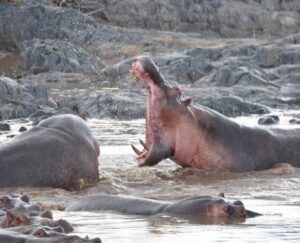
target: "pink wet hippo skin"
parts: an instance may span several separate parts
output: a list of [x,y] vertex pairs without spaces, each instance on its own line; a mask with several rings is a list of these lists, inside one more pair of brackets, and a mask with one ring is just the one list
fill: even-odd
[[146,124],[146,142],[140,141],[144,148],[141,152],[132,144],[133,150],[139,155],[137,156],[139,166],[152,166],[158,163],[165,158],[169,158],[184,167],[190,166],[196,168],[208,170],[223,170],[246,171],[266,169],[281,161],[288,162],[295,166],[300,166],[300,129],[292,129],[288,130],[280,129],[272,129],[254,128],[241,125],[233,121],[221,114],[204,106],[195,105],[191,104],[191,99],[181,100],[181,90],[177,87],[171,87],[166,81],[160,72],[157,66],[151,58],[146,56],[142,56],[135,59],[130,70],[135,80],[142,83],[148,89]]

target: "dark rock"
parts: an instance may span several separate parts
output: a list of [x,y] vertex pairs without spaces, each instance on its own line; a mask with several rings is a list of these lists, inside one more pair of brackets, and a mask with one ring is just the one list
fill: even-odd
[[206,48],[194,47],[186,48],[186,47],[179,51],[189,56],[195,57],[199,57],[199,56],[206,60],[212,61],[216,61],[220,59],[223,55],[223,48]]
[[27,117],[41,108],[39,106],[44,104],[48,102],[47,90],[44,86],[38,85],[28,84],[24,85],[20,85],[15,81],[11,79],[4,77],[0,77],[0,104],[1,106],[0,111],[0,115],[2,119],[12,119],[16,118]]
[[9,49],[19,47],[24,40],[30,40],[34,38],[47,39],[55,39],[66,40],[78,44],[84,44],[88,42],[96,28],[96,24],[93,19],[75,10],[60,8],[48,5],[32,4],[29,3],[28,5],[0,4],[0,47]]
[[22,126],[21,128],[20,126],[19,132],[23,132],[27,131],[27,128]]
[[290,1],[286,0],[280,1],[257,1],[253,0],[245,1],[236,1],[232,0],[224,1],[220,0],[204,1],[194,1],[170,0],[156,1],[146,0],[131,2],[133,1],[122,1],[113,0],[104,2],[104,13],[107,19],[113,24],[125,27],[134,27],[152,29],[167,30],[185,32],[199,32],[206,36],[241,37],[274,36],[285,36],[299,31],[299,13],[300,5],[299,1],[295,0]]
[[83,49],[71,43],[63,41],[46,39],[47,40],[35,39],[25,41],[22,43],[20,48],[21,52],[21,58],[24,64],[25,69],[35,74],[43,72],[55,71],[64,72],[82,73],[97,74],[97,70],[103,66],[99,58],[89,54]]
[[82,94],[76,95],[61,96],[57,99],[58,107],[67,107],[71,109],[76,106],[78,109],[78,113],[86,115],[89,117],[100,118],[127,119],[134,119],[141,118],[145,117],[146,103],[146,96],[139,91],[129,90],[131,91],[123,90],[125,91],[105,92],[87,92]]
[[297,98],[292,98],[285,100],[286,103],[290,105],[293,105],[300,106],[300,97],[295,97]]
[[205,61],[205,60],[201,55],[192,57],[190,56],[179,53],[174,53],[169,55],[162,55],[157,57],[158,67],[159,65],[160,70],[166,78],[166,79],[171,81],[175,81],[179,83],[192,83],[201,78],[212,70],[212,65]]
[[233,57],[237,57],[242,56],[251,57],[255,56],[258,51],[259,51],[260,47],[255,45],[242,45],[240,46],[235,46],[231,48],[227,49],[224,50],[224,55]]
[[241,60],[238,61],[234,60],[224,64],[216,69],[214,73],[208,81],[211,85],[222,86],[231,86],[239,84],[240,85],[268,85],[275,86],[270,81],[265,71],[254,64],[248,63]]
[[270,68],[275,67],[282,65],[295,64],[300,64],[300,48],[296,46],[290,47],[285,47],[285,48],[280,45],[271,45],[269,46],[260,48],[260,52],[259,50],[254,57],[257,63],[260,67]]
[[0,131],[10,131],[11,129],[10,130],[10,125],[6,123],[0,123]]
[[28,118],[30,120],[35,120],[35,119],[43,116],[47,117],[49,117],[55,114],[53,113],[55,112],[51,112],[43,110],[39,110],[31,114]]
[[300,119],[294,118],[292,119],[291,120],[290,118],[289,123],[294,124],[300,124]]
[[[52,72],[48,72],[36,74],[28,74],[20,79],[21,84],[22,83],[28,83],[28,82],[41,84],[46,87],[47,87],[47,89],[52,91],[52,94],[58,91],[69,90],[76,88],[87,88],[91,87],[91,82],[92,84],[93,80],[98,80],[100,76],[93,75],[89,76],[89,74],[85,73],[70,73],[58,72],[54,71]],[[49,101],[48,99],[48,101],[47,106],[54,107],[52,108],[56,107],[55,101],[54,104],[51,96]],[[58,90],[56,91],[53,90]]]
[[31,122],[32,120],[32,125],[35,126],[39,124],[39,122],[50,117],[50,115],[42,115],[34,118],[30,118]]
[[299,44],[300,42],[300,33],[295,33],[297,34],[290,35],[277,41],[277,43],[282,44]]
[[279,123],[279,117],[276,115],[267,115],[269,116],[265,116],[258,119],[258,124],[263,125],[270,125]]
[[8,119],[13,119],[23,117],[27,117],[32,113],[38,110],[38,106],[32,103],[25,103],[13,101],[9,103],[4,105],[0,108],[0,114],[1,118],[5,120]]
[[[126,59],[117,64],[108,66],[100,71],[99,74],[100,77],[98,81],[107,86],[116,87],[114,86],[123,87],[128,87],[129,83],[125,82],[124,81],[124,77],[128,76],[129,74],[129,70],[131,66],[133,58],[129,58],[131,59]],[[105,81],[109,81],[105,83],[104,84]]]
[[76,114],[78,113],[74,111],[74,110],[67,107],[63,107],[59,109],[58,109],[55,114],[55,115],[64,114]]
[[237,116],[255,114],[265,114],[271,112],[270,108],[267,107],[259,104],[246,102],[241,99],[241,98],[233,96],[221,96],[216,97],[209,97],[205,99],[199,98],[194,100],[196,101],[194,102],[204,105],[221,113],[227,116],[233,117]]
[[48,91],[46,86],[42,85],[38,85],[31,83],[26,83],[22,86],[27,90],[28,90],[31,95],[37,100],[37,104],[42,105],[47,104],[48,102]]

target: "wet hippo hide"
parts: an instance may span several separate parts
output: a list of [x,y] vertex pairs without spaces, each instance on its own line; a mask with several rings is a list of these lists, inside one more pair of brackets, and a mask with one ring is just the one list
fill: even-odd
[[97,183],[99,175],[97,158],[99,154],[99,148],[86,122],[80,117],[73,115],[59,115],[46,119],[36,126],[5,143],[0,144],[0,186],[5,187],[17,186],[54,187],[63,188],[69,190],[76,188],[79,181],[91,183]]
[[246,210],[241,201],[237,201],[231,202],[220,197],[200,196],[193,197],[173,202],[154,200],[142,198],[116,195],[91,195],[89,196],[83,197],[70,204],[66,209],[66,211],[113,211],[126,214],[146,215],[165,214],[186,216],[207,217],[239,218],[253,217],[261,214]]
[[247,171],[268,169],[280,162],[289,163],[300,168],[300,128],[288,129],[253,127],[242,125],[215,111],[204,106],[193,104],[191,99],[181,99],[181,90],[177,87],[171,87],[162,75],[154,61],[150,57],[144,56],[136,58],[132,65],[131,72],[136,80],[144,84],[148,91],[146,122],[146,142],[140,141],[144,148],[142,152],[133,145],[132,146],[133,150],[138,154],[138,166],[151,166],[155,165],[164,159],[169,158],[184,167],[191,167],[213,171],[222,171],[226,170],[239,171]]

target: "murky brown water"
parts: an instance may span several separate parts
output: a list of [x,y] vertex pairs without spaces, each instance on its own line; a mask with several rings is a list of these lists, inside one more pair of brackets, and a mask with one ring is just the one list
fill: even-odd
[[[258,172],[240,173],[208,173],[200,170],[182,169],[172,162],[168,160],[161,162],[157,167],[137,168],[135,157],[130,147],[130,143],[138,143],[138,138],[144,138],[144,120],[125,121],[105,120],[89,120],[92,129],[101,147],[100,166],[101,180],[98,185],[80,192],[69,192],[58,189],[18,188],[2,189],[1,191],[12,191],[28,193],[36,201],[40,201],[65,204],[79,196],[98,193],[114,193],[139,196],[165,200],[174,200],[197,195],[216,195],[220,192],[224,192],[229,199],[242,199],[246,207],[264,215],[260,217],[249,219],[243,222],[197,222],[186,219],[163,215],[150,217],[125,215],[108,212],[67,212],[54,210],[54,218],[64,218],[75,225],[75,233],[83,236],[100,237],[104,243],[113,243],[142,242],[147,243],[184,242],[300,242],[300,168],[293,171],[270,170]],[[294,125],[287,125],[289,115],[299,114],[299,111],[291,111],[285,114],[279,113],[281,120],[280,126],[295,127]],[[21,124],[20,121],[10,121],[13,129],[9,134],[16,133],[21,125],[31,127],[28,123]],[[257,118],[241,117],[235,120],[243,123],[256,124]],[[0,142],[7,140],[7,133],[1,133]]]

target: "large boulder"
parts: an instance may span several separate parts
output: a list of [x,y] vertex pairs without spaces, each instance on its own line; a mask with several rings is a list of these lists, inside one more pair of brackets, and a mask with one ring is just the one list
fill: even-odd
[[261,1],[251,0],[247,1],[229,0],[225,1],[221,0],[201,1],[168,0],[156,1],[148,0],[134,1],[126,0],[128,1],[109,0],[104,2],[103,13],[108,21],[116,25],[130,27],[134,27],[185,32],[199,32],[207,36],[240,37],[275,36],[285,36],[293,33],[298,32],[300,24],[299,18],[300,2],[297,0],[293,0],[271,1],[273,0]]
[[0,47],[8,49],[19,47],[24,40],[30,40],[34,38],[47,39],[56,39],[69,41],[79,45],[86,44],[91,38],[96,28],[96,24],[94,20],[88,16],[83,14],[76,10],[60,8],[49,5],[42,5],[39,1],[38,3],[22,4],[14,4],[6,3],[0,4]]
[[99,118],[126,119],[136,119],[145,117],[146,107],[146,94],[139,90],[133,90],[114,91],[101,92],[89,91],[75,95],[62,95],[57,98],[57,102],[59,107],[67,107],[73,110],[75,106],[79,113],[79,114],[86,115],[90,117]]
[[0,77],[0,103],[1,107],[0,110],[0,115],[1,119],[12,119],[16,118],[27,117],[31,114],[37,111],[40,107],[48,104],[48,97],[47,88],[42,85],[36,85],[28,83],[24,85],[20,85],[15,81],[9,78],[5,77]]
[[73,44],[72,43],[58,40],[52,40],[48,39],[44,40],[40,39],[31,39],[23,42],[20,47],[21,53],[21,58],[23,62],[25,70],[35,74],[43,72],[50,72],[55,71],[73,73],[82,73],[97,74],[99,68],[103,67],[103,64],[101,63],[99,58],[90,54],[82,48]]

